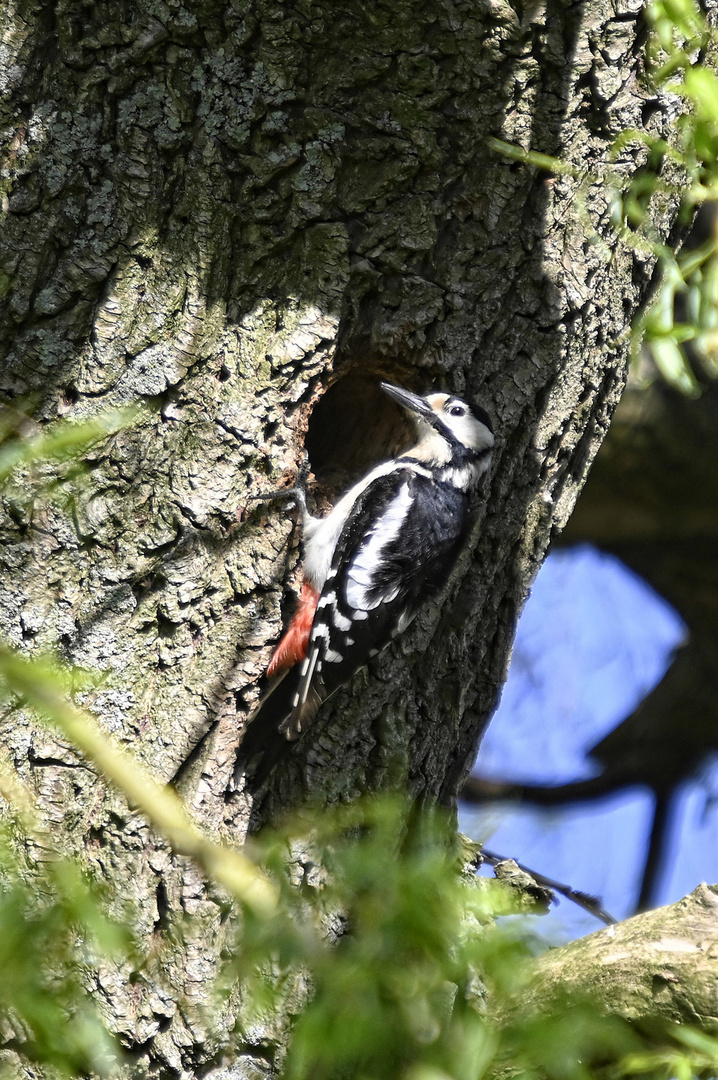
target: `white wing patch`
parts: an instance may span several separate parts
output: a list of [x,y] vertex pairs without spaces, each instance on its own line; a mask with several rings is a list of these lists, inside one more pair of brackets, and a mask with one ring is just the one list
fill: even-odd
[[338,630],[345,633],[350,630],[352,623],[351,619],[348,618],[343,615],[337,609],[333,613],[333,621]]
[[370,610],[393,600],[399,592],[399,585],[390,593],[385,592],[370,600],[369,593],[373,586],[375,573],[381,563],[381,555],[384,548],[397,538],[412,504],[408,483],[404,482],[400,489],[381,517],[371,529],[348,568],[346,587],[346,599],[349,606],[357,612]]
[[[331,564],[339,537],[358,499],[364,490],[378,478],[407,467],[399,459],[380,463],[348,491],[325,518],[318,519],[307,515],[304,525],[304,537],[305,555],[303,569],[304,574],[321,593],[326,581],[336,574],[331,572]],[[415,471],[421,471],[419,467],[415,467]]]

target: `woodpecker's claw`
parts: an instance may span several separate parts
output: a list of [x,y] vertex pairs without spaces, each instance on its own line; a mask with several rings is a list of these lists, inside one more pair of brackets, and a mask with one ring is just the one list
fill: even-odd
[[292,499],[297,502],[302,506],[305,504],[305,494],[303,488],[293,487],[291,488],[281,489],[269,492],[264,492],[248,496],[248,501],[260,501],[267,502],[284,498]]
[[267,502],[279,499],[292,499],[299,507],[303,513],[307,513],[306,492],[306,485],[310,470],[309,464],[304,464],[298,472],[295,485],[293,487],[255,494],[248,497],[248,501],[262,501]]

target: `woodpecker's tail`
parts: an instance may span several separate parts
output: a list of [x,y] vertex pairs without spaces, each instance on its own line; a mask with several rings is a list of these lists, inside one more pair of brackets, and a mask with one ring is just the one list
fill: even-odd
[[243,774],[251,778],[253,789],[262,785],[276,765],[290,750],[292,743],[280,729],[292,712],[293,701],[297,691],[299,680],[299,669],[295,666],[280,677],[263,697],[249,719],[237,752],[234,774],[235,785]]

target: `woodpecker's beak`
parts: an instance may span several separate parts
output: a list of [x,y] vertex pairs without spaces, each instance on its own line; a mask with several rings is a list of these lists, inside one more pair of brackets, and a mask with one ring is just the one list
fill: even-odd
[[435,413],[428,404],[425,399],[409,391],[385,382],[380,384],[382,390],[391,398],[408,410],[428,419],[435,419]]

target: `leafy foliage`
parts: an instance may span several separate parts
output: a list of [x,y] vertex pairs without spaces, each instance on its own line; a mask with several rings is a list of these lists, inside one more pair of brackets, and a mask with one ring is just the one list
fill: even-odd
[[[133,947],[128,929],[105,915],[103,896],[78,863],[57,854],[54,841],[36,821],[32,800],[9,766],[0,760],[0,793],[4,802],[0,832],[0,1026],[3,1044],[16,1050],[26,1060],[72,1077],[87,1073],[108,1074],[119,1059],[119,1049],[88,989],[94,972],[103,963],[131,955]],[[128,420],[129,414],[112,413],[77,425],[59,421],[42,431],[18,410],[2,407],[0,414],[0,490],[15,506],[15,497],[30,506],[34,497],[56,495],[61,480],[76,480],[83,470],[77,457]],[[26,661],[0,641],[0,693],[12,701],[13,673],[19,664],[28,671],[35,687],[47,682],[59,698],[65,699],[77,680],[72,672],[45,657]],[[60,467],[50,475],[48,464]]]
[[645,1076],[658,1078],[658,1080],[692,1080],[699,1076],[714,1077],[718,1061],[718,1039],[708,1034],[686,1026],[676,1025],[672,1026],[670,1033],[674,1041],[674,1045],[657,1049],[645,1049],[627,1055],[620,1063],[619,1075],[637,1077]]
[[516,910],[515,902],[500,883],[477,878],[448,821],[440,812],[419,811],[404,798],[386,796],[293,820],[285,831],[261,838],[254,853],[281,889],[281,902],[272,920],[248,916],[222,977],[225,994],[238,979],[244,994],[242,1037],[245,1052],[265,1054],[271,1045],[280,1074],[288,1080],[327,1080],[344,1077],[378,1080],[500,1080],[510,1075],[547,1080],[612,1080],[621,1076],[688,1077],[718,1068],[718,1040],[680,1026],[647,1038],[617,1017],[600,1014],[593,1000],[559,992],[548,1004],[531,993],[532,959],[544,948],[530,919],[500,918]]
[[0,404],[0,485],[7,486],[23,466],[40,469],[44,464],[53,463],[53,477],[57,478],[60,465],[60,480],[75,479],[82,474],[83,466],[78,457],[112,433],[128,425],[138,413],[137,409],[107,410],[97,416],[81,422],[56,421],[41,428],[16,408]]
[[[647,6],[647,17],[651,30],[647,51],[649,77],[654,86],[666,88],[683,98],[686,108],[677,125],[675,145],[670,146],[657,138],[650,141],[650,150],[656,164],[653,183],[657,187],[660,169],[665,158],[678,170],[683,219],[689,221],[696,209],[701,209],[700,226],[690,244],[679,253],[661,248],[662,277],[656,299],[637,326],[638,337],[644,335],[660,373],[681,391],[694,397],[700,390],[700,379],[718,377],[718,222],[716,204],[718,197],[718,77],[714,69],[718,48],[718,38],[697,3],[692,0],[655,0]],[[632,220],[642,225],[647,214],[634,193]]]
[[20,857],[6,828],[0,835],[0,972],[0,1018],[3,1040],[31,1062],[51,1065],[63,1075],[74,1076],[90,1071],[102,1075],[108,1074],[118,1058],[118,1049],[94,1001],[87,993],[86,976],[101,960],[128,953],[132,946],[128,932],[102,914],[101,898],[76,863],[47,852],[47,861],[31,865]]
[[[239,973],[255,989],[247,1007],[247,1031],[270,1005],[280,1014],[288,1005],[286,991],[297,992],[289,971],[303,969],[307,986],[286,1053],[283,1074],[292,1080],[350,1075],[373,1077],[481,1077],[496,1053],[496,1034],[486,1019],[486,986],[514,986],[528,950],[528,937],[514,928],[495,929],[495,913],[510,910],[503,889],[468,872],[462,873],[447,822],[437,813],[427,815],[416,812],[401,799],[384,797],[295,822],[287,832],[264,840],[258,854],[283,882],[283,903],[297,929],[289,949],[279,956],[276,932],[269,938],[246,925],[238,951]],[[258,974],[264,973],[264,989],[258,987]],[[286,929],[280,939],[290,942]]]

